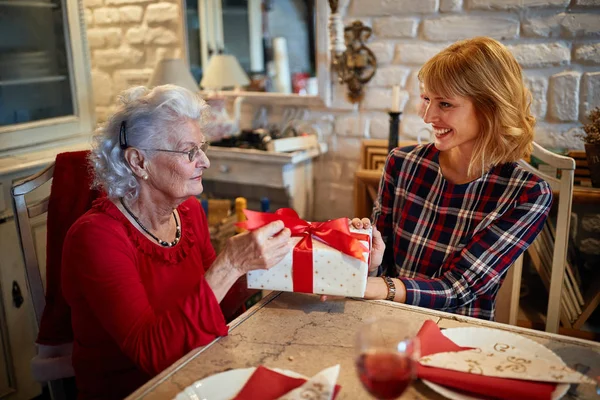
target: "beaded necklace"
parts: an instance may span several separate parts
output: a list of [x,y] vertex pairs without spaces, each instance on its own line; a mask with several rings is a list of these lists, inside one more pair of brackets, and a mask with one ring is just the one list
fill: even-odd
[[135,221],[140,227],[140,228],[155,240],[163,247],[172,247],[176,245],[179,241],[181,237],[181,228],[179,222],[174,210],[173,212],[173,216],[175,220],[176,224],[176,235],[175,239],[171,242],[167,242],[160,239],[148,230],[133,213],[126,205],[122,197],[120,201],[124,208],[127,212]]

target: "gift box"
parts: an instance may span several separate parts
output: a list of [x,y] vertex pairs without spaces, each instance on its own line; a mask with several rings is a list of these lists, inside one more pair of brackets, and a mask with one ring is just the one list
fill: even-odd
[[244,210],[248,220],[241,224],[247,229],[253,230],[275,220],[281,220],[292,232],[291,242],[292,248],[287,256],[269,270],[257,270],[247,273],[248,288],[356,297],[364,297],[367,280],[372,228],[359,230],[350,227],[348,218],[342,218],[325,222],[307,222],[299,218],[292,209],[281,209],[274,213],[262,213]]

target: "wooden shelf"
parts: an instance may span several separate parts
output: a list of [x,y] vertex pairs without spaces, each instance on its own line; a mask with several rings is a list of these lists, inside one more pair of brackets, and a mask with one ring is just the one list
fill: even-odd
[[30,78],[4,80],[0,80],[0,86],[10,86],[21,85],[34,84],[56,82],[66,80],[67,77],[63,75],[53,76]]
[[21,7],[45,8],[57,8],[59,5],[51,2],[39,1],[20,1],[0,0],[0,6]]

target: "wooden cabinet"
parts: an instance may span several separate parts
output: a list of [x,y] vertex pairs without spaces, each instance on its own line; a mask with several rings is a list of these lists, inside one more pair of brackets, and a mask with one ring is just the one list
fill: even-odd
[[[29,399],[41,393],[41,386],[32,379],[30,362],[36,353],[35,340],[37,332],[32,304],[30,300],[25,273],[24,264],[11,205],[9,191],[2,191],[3,203],[7,206],[0,214],[0,289],[1,293],[0,302],[0,334],[1,338],[0,357],[0,399]],[[46,238],[46,226],[45,215],[34,221],[34,238],[38,254],[42,255],[39,261],[45,260]],[[14,181],[36,172],[40,168],[26,168],[9,174],[0,175],[2,187],[10,187]],[[37,193],[35,197],[49,194],[49,186],[45,186]],[[45,270],[45,263],[41,262],[41,268]]]
[[327,145],[321,144],[319,148],[312,149],[290,153],[278,153],[247,149],[211,147],[208,154],[212,166],[204,172],[204,193],[217,197],[232,198],[240,196],[248,198],[248,208],[258,210],[261,197],[268,197],[271,202],[271,210],[283,207],[290,207],[295,209],[301,218],[312,220],[314,203],[314,192],[313,159],[327,151]]
[[[22,1],[0,0],[0,400],[32,399],[41,393],[41,386],[32,380],[30,362],[36,353],[35,342],[37,330],[12,208],[10,190],[13,182],[36,172],[54,160],[57,153],[78,150],[88,147],[94,123],[89,60],[81,2],[77,0],[40,0]],[[34,222],[34,235],[41,265],[41,274],[45,278],[46,220],[42,218]],[[41,195],[49,193],[49,185],[40,191]]]

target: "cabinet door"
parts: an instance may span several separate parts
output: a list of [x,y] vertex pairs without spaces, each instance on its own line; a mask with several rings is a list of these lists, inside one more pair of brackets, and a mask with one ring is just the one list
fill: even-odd
[[[2,284],[1,300],[4,308],[6,325],[7,339],[9,351],[5,352],[4,357],[1,361],[9,371],[12,371],[15,378],[10,387],[17,391],[1,399],[30,399],[41,393],[41,387],[32,379],[30,363],[36,352],[35,347],[35,340],[36,334],[34,314],[27,287],[22,257],[16,229],[16,223],[12,217],[0,224],[0,255],[0,280]],[[19,287],[24,301],[17,307],[13,300],[12,288],[14,283]]]
[[81,134],[84,127],[87,135],[91,130],[91,91],[89,87],[89,69],[86,65],[87,53],[80,36],[82,19],[79,18],[79,2],[62,0],[34,0],[26,1],[0,0],[0,151],[50,141]]

